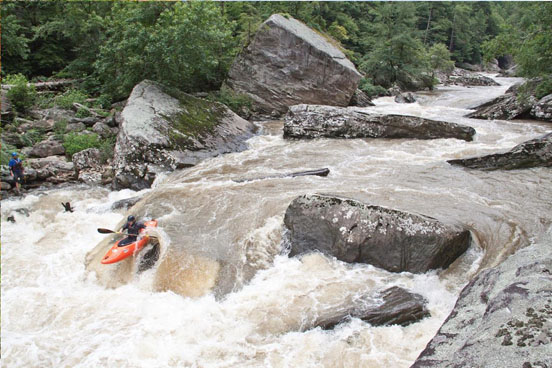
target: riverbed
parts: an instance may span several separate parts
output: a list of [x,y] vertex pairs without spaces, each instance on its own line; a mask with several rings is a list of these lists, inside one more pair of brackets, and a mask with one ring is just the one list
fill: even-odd
[[[469,125],[478,131],[472,142],[452,139],[421,140],[351,139],[283,140],[283,122],[257,122],[263,132],[248,141],[249,150],[208,159],[191,168],[160,177],[151,189],[138,193],[128,190],[118,191],[82,185],[32,192],[24,197],[2,200],[2,366],[12,367],[409,367],[449,314],[462,287],[482,269],[495,266],[512,253],[537,241],[551,225],[552,170],[545,168],[509,171],[476,171],[450,166],[445,160],[507,151],[517,144],[552,131],[552,124],[534,121],[490,121],[464,118],[469,108],[502,94],[517,79],[497,78],[501,87],[440,87],[436,91],[420,93],[415,104],[397,104],[389,97],[377,99],[370,111],[401,113]],[[460,224],[470,229],[475,240],[467,252],[447,270],[417,275],[408,273],[395,274],[367,265],[351,265],[317,254],[289,259],[281,243],[284,212],[293,198],[306,193],[328,193],[351,197],[372,204],[413,212]],[[109,273],[87,271],[84,258],[106,236],[98,233],[96,228],[115,228],[129,213],[110,209],[112,202],[142,194],[154,199],[142,205],[143,212],[159,219],[162,251],[158,264],[142,273],[132,266],[124,282],[118,279],[117,287],[106,287],[103,280]],[[425,297],[432,316],[409,326],[374,327],[356,318],[327,331],[308,327],[317,316],[342,307],[343,301],[392,286],[400,286]],[[221,266],[217,262],[205,261],[192,272],[183,272],[182,263],[168,260],[189,251],[197,258],[223,260],[235,269],[221,289],[210,291]],[[260,178],[322,167],[330,168],[329,177]],[[73,213],[64,212],[61,203],[69,200],[75,209]],[[12,214],[15,224],[6,220]]]

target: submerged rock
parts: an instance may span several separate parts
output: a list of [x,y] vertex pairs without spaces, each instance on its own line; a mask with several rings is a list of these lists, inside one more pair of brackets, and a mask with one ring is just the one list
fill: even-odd
[[434,338],[429,342],[411,368],[432,367],[452,368],[457,367],[552,367],[551,345],[552,341],[552,262],[551,244],[549,240],[520,250],[497,267],[483,271],[464,288],[453,310]]
[[158,173],[194,165],[203,159],[225,153],[243,150],[247,148],[245,140],[252,136],[255,130],[255,125],[239,117],[224,105],[196,98],[178,91],[170,89],[151,81],[143,81],[134,88],[121,115],[121,124],[114,151],[114,163],[115,177],[113,182],[115,189],[128,188],[138,190],[150,187]]
[[366,263],[394,272],[406,272],[422,273],[431,269],[446,268],[469,247],[471,237],[469,231],[455,225],[448,225],[426,216],[412,214],[377,206],[371,206],[355,200],[325,195],[304,195],[293,200],[286,211],[284,222],[289,231],[286,235],[291,245],[290,257],[312,251],[319,251],[343,261]]
[[227,83],[234,91],[248,95],[253,101],[253,108],[259,114],[279,116],[283,115],[289,106],[301,103],[347,106],[356,89],[361,77],[352,62],[327,38],[292,17],[275,14],[262,24],[249,45],[235,60],[229,72]]
[[363,109],[354,107],[341,108],[337,107],[316,105],[303,105],[290,106],[284,122],[284,138],[318,138],[322,137],[337,138],[405,138],[422,139],[453,138],[471,141],[476,132],[473,128],[453,123],[432,120],[411,116],[390,114],[386,115],[368,112]]
[[348,309],[344,310],[339,310],[331,314],[326,314],[321,316],[315,322],[314,327],[321,327],[324,329],[329,329],[351,318],[359,318],[369,323],[374,326],[391,325],[398,325],[405,326],[418,321],[430,315],[426,307],[427,301],[420,295],[411,293],[404,289],[399,287],[392,287],[379,293],[376,297],[381,298],[382,303],[374,306],[362,299],[355,299]]
[[399,94],[396,97],[395,95],[394,101],[397,103],[412,103],[416,102],[416,98],[415,97],[412,93],[408,92],[409,93]]
[[447,162],[453,165],[462,166],[473,169],[492,170],[502,169],[505,170],[520,169],[547,166],[552,166],[552,132],[545,136],[522,143],[518,145],[508,152],[489,155],[478,157],[463,159],[448,160]]

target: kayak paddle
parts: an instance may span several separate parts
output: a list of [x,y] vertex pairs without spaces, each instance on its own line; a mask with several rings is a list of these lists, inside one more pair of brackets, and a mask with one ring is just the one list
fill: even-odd
[[113,233],[122,234],[122,232],[115,231],[108,229],[103,228],[99,228],[96,230],[100,233],[104,234]]

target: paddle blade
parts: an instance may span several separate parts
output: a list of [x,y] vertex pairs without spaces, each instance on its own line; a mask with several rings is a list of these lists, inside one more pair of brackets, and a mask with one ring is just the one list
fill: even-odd
[[97,230],[98,232],[103,234],[112,233],[116,233],[115,231],[108,229],[102,228],[98,228]]

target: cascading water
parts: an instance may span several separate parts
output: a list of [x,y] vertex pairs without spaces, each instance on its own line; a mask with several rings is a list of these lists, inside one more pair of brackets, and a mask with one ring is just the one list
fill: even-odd
[[[478,131],[473,142],[445,139],[423,141],[375,139],[291,141],[282,139],[282,122],[261,123],[265,133],[249,140],[249,150],[217,157],[160,179],[133,211],[159,219],[160,257],[153,267],[139,273],[140,256],[121,267],[94,263],[94,247],[107,236],[96,232],[97,227],[115,228],[127,214],[110,210],[111,202],[137,194],[130,191],[110,192],[106,189],[78,186],[29,194],[25,198],[2,200],[2,365],[10,367],[408,367],[433,336],[450,311],[462,286],[479,270],[496,265],[514,251],[537,240],[551,225],[552,172],[549,168],[489,172],[468,170],[448,165],[445,160],[509,150],[517,144],[551,131],[551,124],[532,121],[488,121],[463,118],[470,107],[501,94],[515,80],[497,78],[503,87],[444,87],[433,93],[422,93],[418,103],[398,105],[389,98],[378,99],[372,111],[404,113],[473,126]],[[470,228],[476,240],[468,252],[444,272],[435,271],[425,274],[394,274],[366,265],[350,265],[316,254],[291,259],[281,252],[281,236],[284,211],[295,196],[315,192],[343,195],[374,204],[428,215],[439,219],[461,223]],[[373,327],[355,318],[329,331],[311,328],[318,317],[344,307],[348,301],[396,285],[425,296],[432,316],[410,326]],[[329,177],[257,178],[327,166],[331,171]],[[60,203],[69,200],[76,209],[74,213],[63,212]],[[16,223],[5,221],[12,214]]]

